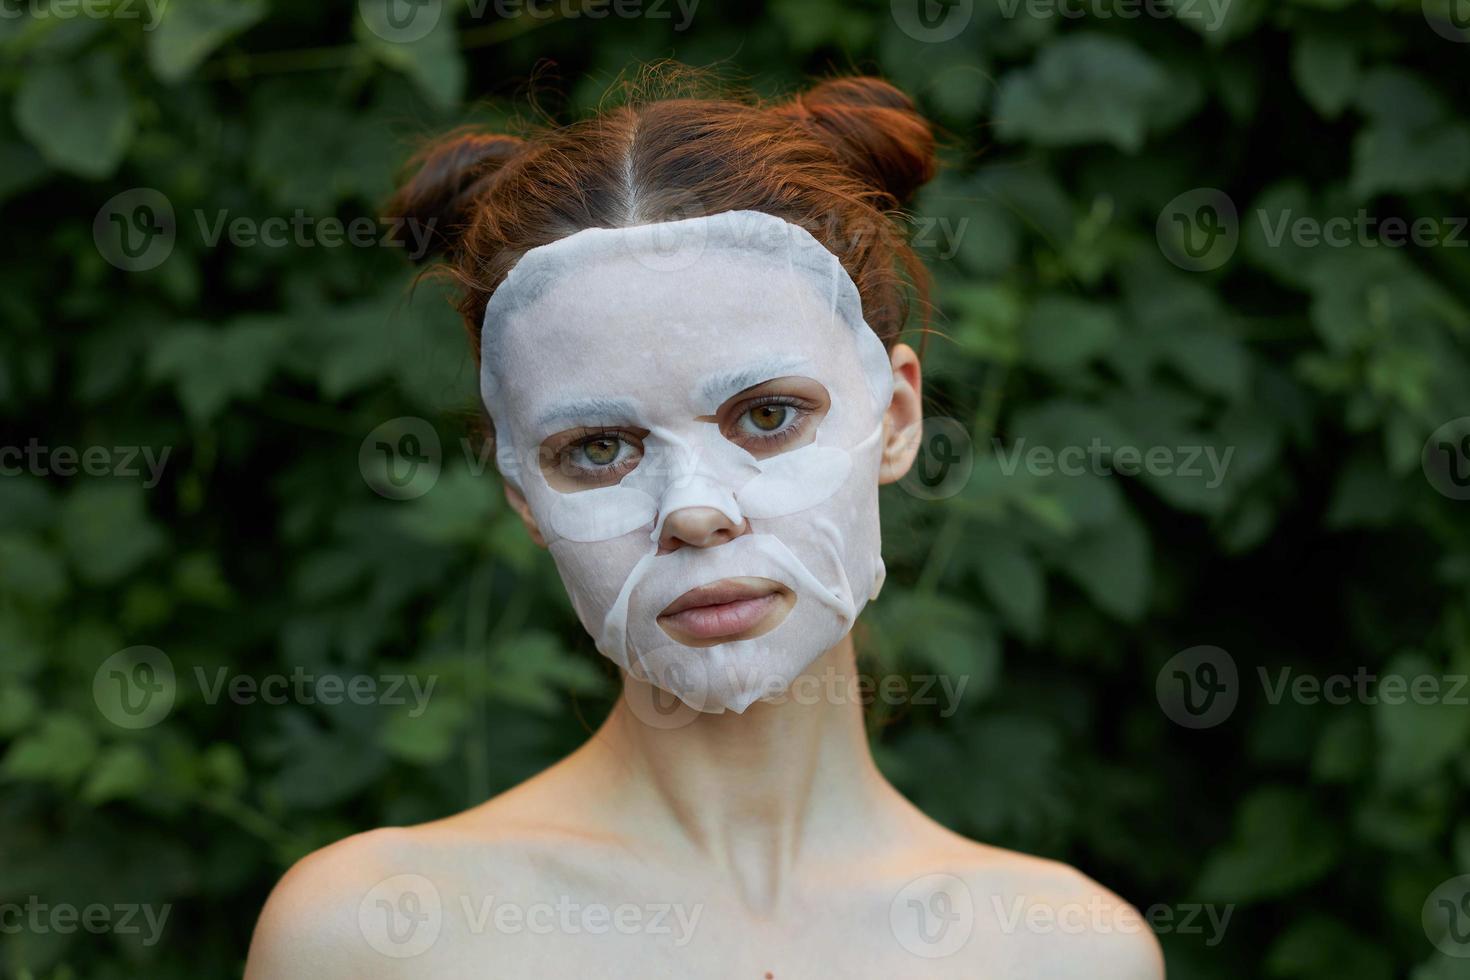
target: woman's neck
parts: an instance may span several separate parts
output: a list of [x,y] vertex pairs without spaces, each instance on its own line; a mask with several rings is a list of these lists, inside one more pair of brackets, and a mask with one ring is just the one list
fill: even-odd
[[866,738],[852,642],[849,638],[819,657],[777,702],[758,702],[742,713],[706,714],[688,711],[654,715],[645,709],[655,694],[642,682],[626,677],[624,694],[585,752],[591,768],[601,771],[601,800],[635,837],[682,860],[703,860],[733,876],[751,902],[770,907],[798,865],[850,860],[854,853],[872,852],[912,815],[912,809],[877,771]]

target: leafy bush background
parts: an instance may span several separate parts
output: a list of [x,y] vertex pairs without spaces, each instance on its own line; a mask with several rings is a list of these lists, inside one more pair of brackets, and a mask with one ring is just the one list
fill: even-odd
[[[433,286],[408,296],[409,270],[395,248],[208,246],[196,217],[372,216],[414,136],[525,111],[521,85],[544,57],[540,104],[562,118],[585,111],[630,63],[670,56],[744,75],[772,94],[830,68],[878,70],[909,90],[947,131],[947,170],[914,210],[962,232],[952,256],[937,231],[922,243],[939,282],[940,332],[927,347],[932,410],[969,425],[977,448],[974,475],[954,499],[933,503],[885,490],[890,579],[861,645],[873,669],[969,675],[961,710],[872,711],[882,766],[930,814],[979,839],[1071,860],[1136,903],[1233,903],[1226,936],[1163,935],[1174,978],[1428,979],[1470,975],[1425,939],[1419,909],[1436,883],[1470,869],[1470,709],[1269,704],[1256,668],[1314,674],[1470,671],[1470,520],[1420,473],[1419,452],[1432,429],[1470,411],[1466,249],[1273,248],[1253,211],[1445,217],[1470,214],[1466,47],[1436,34],[1417,3],[1235,0],[1216,30],[1195,19],[1068,18],[982,0],[969,27],[948,43],[920,43],[896,28],[890,4],[806,0],[698,6],[686,31],[679,19],[476,18],[462,10],[413,46],[379,42],[353,4],[176,0],[156,31],[125,17],[0,19],[0,172],[6,260],[0,267],[0,394],[7,445],[171,447],[163,479],[0,477],[0,901],[173,903],[163,940],[25,931],[0,937],[0,973],[21,977],[232,976],[268,888],[294,857],[351,832],[462,809],[536,771],[576,745],[606,709],[616,683],[576,628],[553,571],[458,446],[475,398],[462,330]],[[208,703],[193,671],[265,674],[437,675],[429,710]],[[1235,447],[1228,478],[1006,475],[993,447],[1088,445],[1097,436],[1115,445]],[[1166,202],[1192,187],[1222,188],[1241,210],[1241,248],[1217,271],[1188,273],[1163,260],[1154,224]],[[181,681],[166,721],[135,733],[108,724],[92,700],[93,673],[108,655],[138,643],[165,650]],[[1165,660],[1199,643],[1226,648],[1242,672],[1240,707],[1220,727],[1194,732],[1169,722],[1154,693]],[[358,468],[359,445],[374,426],[401,415],[432,419],[446,448],[439,484],[412,502],[377,497]],[[93,219],[111,195],[136,186],[162,191],[179,217],[175,251],[154,271],[121,273],[93,245]]]

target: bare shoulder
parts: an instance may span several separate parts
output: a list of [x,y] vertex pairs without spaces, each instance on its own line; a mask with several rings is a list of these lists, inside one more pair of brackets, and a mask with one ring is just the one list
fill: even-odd
[[415,828],[386,828],[357,834],[313,852],[294,864],[275,886],[257,922],[246,967],[246,980],[292,980],[296,978],[386,978],[395,976],[393,957],[379,954],[363,926],[379,900],[407,909],[424,896],[415,896],[415,879],[423,877],[423,851],[430,836]]
[[[940,936],[939,927],[945,915],[960,933],[947,939],[958,948],[955,957],[974,959],[980,975],[1044,976],[1060,980],[1163,980],[1165,973],[1161,950],[1150,924],[1125,900],[1078,870],[1064,863],[988,846],[950,834],[912,866],[936,868],[936,873],[914,881],[920,885],[911,903],[918,929],[931,924],[929,935]],[[962,946],[958,941],[967,929],[970,934]]]
[[474,809],[414,827],[387,827],[348,837],[298,860],[275,887],[257,921],[244,980],[392,980],[438,969],[438,976],[456,976],[455,955],[495,956],[495,930],[483,927],[494,896],[520,896],[529,890],[567,888],[578,867],[597,864],[587,854],[604,850],[606,843],[544,819],[533,825],[501,800]]

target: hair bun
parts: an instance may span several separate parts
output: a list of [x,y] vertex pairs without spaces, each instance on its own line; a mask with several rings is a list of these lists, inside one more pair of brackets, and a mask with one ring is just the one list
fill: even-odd
[[[414,258],[420,261],[454,250],[462,239],[462,229],[472,215],[472,204],[504,167],[525,151],[529,144],[517,137],[482,133],[462,128],[433,141],[410,159],[404,169],[409,175],[386,205],[387,215],[428,230],[429,251]],[[413,238],[414,233],[400,227],[395,233]]]
[[793,98],[789,108],[808,123],[849,169],[889,197],[895,207],[907,203],[919,188],[935,176],[935,141],[932,129],[907,95],[886,81],[868,75],[828,80]]

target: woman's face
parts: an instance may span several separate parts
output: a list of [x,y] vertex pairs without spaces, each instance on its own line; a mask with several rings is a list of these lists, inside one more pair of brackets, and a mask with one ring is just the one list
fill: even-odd
[[498,464],[548,544],[580,619],[605,656],[702,711],[734,710],[779,693],[820,654],[840,641],[883,580],[876,501],[883,418],[893,379],[882,344],[860,318],[855,290],[835,258],[801,230],[769,215],[737,212],[687,222],[590,231],[528,253],[491,301],[481,384],[498,433]]

